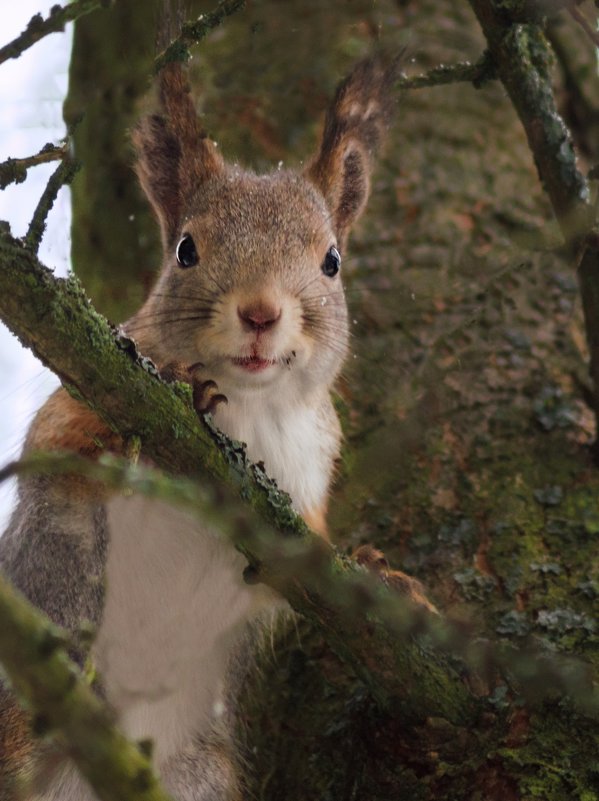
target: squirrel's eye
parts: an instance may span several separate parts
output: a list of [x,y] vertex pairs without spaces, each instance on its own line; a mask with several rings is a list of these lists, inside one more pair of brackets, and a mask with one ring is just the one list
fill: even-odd
[[324,261],[321,266],[322,272],[328,277],[334,277],[339,272],[341,261],[341,257],[339,252],[336,247],[332,246],[327,252]]
[[190,234],[185,234],[179,242],[176,249],[176,256],[178,264],[182,267],[186,268],[194,266],[198,263],[199,260],[193,239]]

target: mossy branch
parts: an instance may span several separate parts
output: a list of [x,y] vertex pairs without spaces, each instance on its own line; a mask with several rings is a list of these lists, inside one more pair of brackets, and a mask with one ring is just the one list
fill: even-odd
[[10,158],[0,164],[0,189],[4,189],[9,185],[13,183],[22,183],[26,179],[28,169],[37,165],[63,159],[68,152],[66,143],[58,146],[48,143],[36,154],[28,157],[20,158]]
[[48,17],[44,19],[40,13],[33,16],[22,33],[12,41],[0,49],[0,64],[10,59],[19,57],[22,53],[47,35],[53,33],[63,31],[67,23],[75,20],[95,10],[103,5],[107,5],[106,0],[76,0],[64,6],[53,6]]
[[[593,381],[593,405],[599,431],[599,238],[595,229],[595,211],[590,199],[588,182],[578,169],[571,135],[557,109],[551,79],[552,54],[541,25],[534,22],[523,24],[515,23],[490,0],[469,0],[481,26],[499,77],[504,85],[524,128],[541,182],[549,197],[556,217],[573,258],[578,267],[586,333],[590,356],[590,370]],[[511,5],[519,6],[515,0]]]
[[488,42],[489,50],[499,76],[507,91],[525,130],[540,178],[550,198],[557,219],[567,240],[572,241],[587,233],[592,223],[591,209],[587,182],[578,169],[571,135],[557,109],[551,81],[552,55],[541,26],[533,23],[514,24],[498,11],[490,0],[470,0]]
[[189,60],[190,56],[189,48],[203,39],[210,31],[219,26],[226,17],[231,15],[240,9],[245,5],[245,0],[221,0],[214,10],[201,15],[194,21],[183,23],[180,35],[161,53],[156,58],[154,64],[154,72],[158,73],[167,63]]
[[[40,453],[30,455],[0,471],[0,480],[14,473],[54,475],[68,473],[84,476],[117,491],[134,492],[175,505],[205,522],[209,521],[259,568],[251,572],[252,583],[258,579],[287,597],[294,607],[327,633],[329,640],[366,681],[389,670],[394,674],[375,688],[375,695],[383,704],[390,705],[407,720],[434,714],[431,699],[446,683],[444,672],[448,666],[438,659],[439,652],[461,657],[467,668],[492,687],[499,676],[511,676],[510,681],[532,704],[569,696],[582,716],[599,719],[599,693],[593,684],[588,664],[573,658],[541,652],[532,645],[522,645],[517,651],[510,645],[474,640],[470,626],[447,621],[388,589],[349,559],[340,557],[318,537],[281,538],[274,528],[223,502],[221,490],[180,477],[167,476],[161,471],[132,464],[130,460],[104,455],[97,463],[72,454]],[[464,693],[464,707],[451,709],[453,722],[473,722],[482,704]],[[370,656],[365,665],[356,662],[353,640],[356,636],[367,639],[361,659]],[[372,630],[394,643],[397,649],[390,660],[386,651],[375,650],[381,646]],[[410,696],[404,691],[389,695],[392,682],[408,683]],[[421,663],[414,655],[427,659],[426,671]],[[410,665],[419,679],[409,676]],[[449,702],[442,713],[448,717]]]
[[93,691],[77,667],[67,656],[68,634],[53,624],[0,577],[0,659],[14,690],[25,703],[33,721],[34,728],[52,736],[61,749],[68,753],[102,801],[172,801],[160,787],[147,756],[140,747],[130,742],[118,731],[106,706]]

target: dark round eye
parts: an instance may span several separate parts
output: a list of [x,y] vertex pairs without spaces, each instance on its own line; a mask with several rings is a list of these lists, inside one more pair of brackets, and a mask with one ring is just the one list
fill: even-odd
[[182,267],[186,268],[194,266],[198,263],[199,260],[193,239],[190,234],[185,234],[179,242],[176,248],[176,256],[178,264]]
[[336,247],[332,246],[327,252],[327,253],[321,267],[323,273],[328,277],[334,277],[339,272],[341,261],[341,257],[339,252]]

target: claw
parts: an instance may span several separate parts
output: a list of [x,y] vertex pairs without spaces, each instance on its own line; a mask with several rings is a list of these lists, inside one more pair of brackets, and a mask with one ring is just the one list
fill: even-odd
[[171,361],[161,368],[160,373],[163,380],[169,383],[177,381],[192,384],[193,401],[194,409],[198,415],[213,414],[221,403],[228,403],[227,397],[223,394],[217,392],[218,386],[214,380],[202,380],[197,374],[200,369],[204,367],[204,363],[198,362],[188,366],[178,361]]
[[228,403],[226,396],[220,393],[214,393],[218,388],[217,384],[212,380],[198,381],[194,380],[192,385],[193,387],[193,403],[196,413],[200,415],[207,414],[213,414],[220,403]]
[[438,614],[436,607],[430,602],[426,596],[424,587],[418,580],[400,571],[391,569],[383,552],[370,545],[364,545],[357,548],[353,554],[353,558],[377,577],[380,581],[399,594],[409,597],[415,603],[425,608],[429,611]]

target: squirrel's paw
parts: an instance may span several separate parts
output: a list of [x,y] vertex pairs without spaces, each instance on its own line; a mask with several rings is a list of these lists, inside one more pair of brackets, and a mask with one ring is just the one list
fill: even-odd
[[424,607],[429,611],[438,614],[436,607],[430,602],[426,596],[424,587],[418,580],[400,571],[392,570],[383,552],[370,545],[361,545],[351,554],[358,564],[363,566],[376,576],[393,591],[408,597],[415,603]]
[[180,362],[173,361],[162,367],[160,373],[162,379],[168,382],[180,381],[191,384],[192,388],[193,404],[195,410],[198,415],[214,413],[220,403],[228,403],[227,397],[223,394],[218,392],[218,385],[212,380],[205,380],[201,373],[201,369],[205,366],[201,362],[188,366]]
[[221,403],[228,403],[227,397],[223,394],[218,392],[218,385],[212,380],[203,380],[194,378],[192,382],[194,408],[197,414],[201,415],[214,412]]
[[160,378],[167,383],[181,382],[191,384],[192,382],[192,369],[196,367],[196,365],[190,367],[179,361],[172,361],[160,367]]

